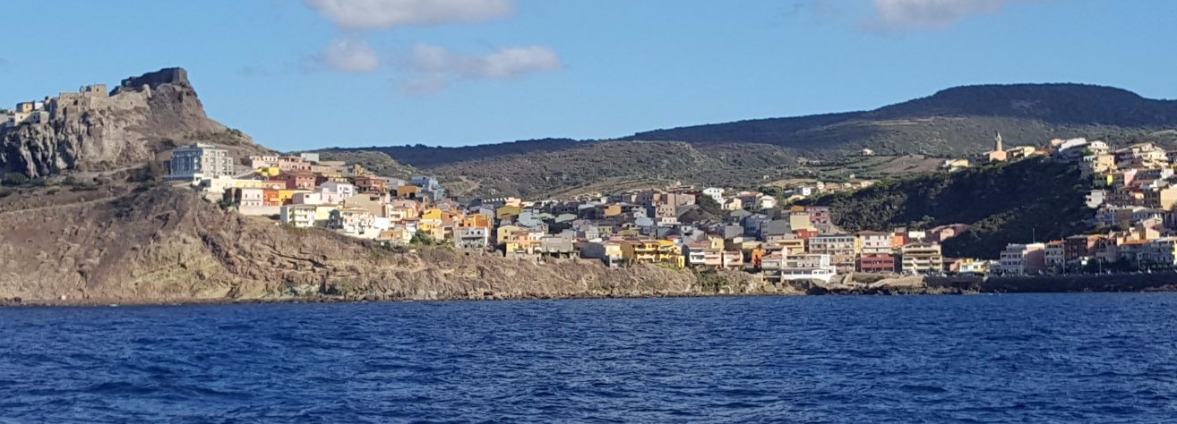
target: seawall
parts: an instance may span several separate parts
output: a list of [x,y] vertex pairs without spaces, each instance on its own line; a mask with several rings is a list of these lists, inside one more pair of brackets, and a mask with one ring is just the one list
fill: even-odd
[[1037,276],[1007,277],[929,277],[924,280],[929,292],[971,292],[994,293],[1043,293],[1066,292],[1127,292],[1150,291],[1177,291],[1177,272],[1159,272],[1155,273],[1119,274]]

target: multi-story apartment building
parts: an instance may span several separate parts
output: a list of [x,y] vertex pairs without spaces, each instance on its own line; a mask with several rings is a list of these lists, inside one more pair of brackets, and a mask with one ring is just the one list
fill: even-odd
[[941,272],[943,268],[943,258],[941,252],[941,246],[937,243],[930,243],[918,242],[904,245],[900,250],[901,254],[901,272],[908,274],[923,274]]
[[211,144],[193,143],[189,145],[174,149],[169,164],[170,168],[168,178],[175,179],[190,179],[200,176],[207,178],[215,178],[225,176],[233,176],[235,172],[234,162],[228,151]]
[[1032,243],[1028,244],[1010,244],[1001,252],[999,262],[997,267],[994,271],[999,274],[1006,275],[1035,275],[1044,272],[1046,268],[1045,255],[1046,244],[1041,243]]

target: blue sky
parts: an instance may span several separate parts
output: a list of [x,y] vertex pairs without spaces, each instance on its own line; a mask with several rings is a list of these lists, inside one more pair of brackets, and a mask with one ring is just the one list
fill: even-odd
[[548,137],[611,138],[651,129],[736,120],[867,109],[922,96],[954,85],[1027,82],[1079,82],[1123,87],[1152,98],[1177,98],[1176,2],[1159,0],[300,0],[212,0],[190,1],[112,0],[6,1],[6,33],[12,35],[0,51],[0,101],[9,104],[95,82],[115,84],[123,78],[168,66],[185,66],[210,116],[280,150],[418,143],[452,146]]

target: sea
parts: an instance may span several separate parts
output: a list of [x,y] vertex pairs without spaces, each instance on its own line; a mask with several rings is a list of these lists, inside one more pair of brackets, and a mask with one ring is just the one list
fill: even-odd
[[616,423],[1177,423],[1177,294],[1120,293],[927,296],[732,297],[631,299],[17,308],[0,309],[0,423],[542,423],[561,422]]

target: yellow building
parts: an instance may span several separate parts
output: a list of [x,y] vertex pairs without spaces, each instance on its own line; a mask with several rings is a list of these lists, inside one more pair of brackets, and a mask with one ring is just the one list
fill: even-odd
[[282,173],[279,167],[275,165],[276,166],[262,167],[258,168],[254,171],[258,174],[268,177],[276,177]]
[[497,228],[495,233],[498,243],[503,243],[509,239],[511,234],[517,231],[524,230],[524,228],[518,226],[510,225],[504,225]]
[[277,192],[277,201],[280,204],[286,204],[291,203],[293,198],[295,194],[300,193],[309,193],[309,190],[291,189],[278,189]]
[[602,216],[607,218],[621,215],[623,211],[620,205],[616,204],[612,204],[602,208],[601,213]]
[[231,183],[231,187],[236,188],[264,188],[266,182],[261,180],[252,180],[234,179]]
[[723,237],[712,235],[707,237],[709,245],[709,249],[716,250],[722,250],[725,245],[725,241]]
[[416,197],[419,194],[420,188],[416,186],[412,185],[402,185],[396,188],[397,197],[402,198]]
[[787,238],[774,241],[775,247],[786,253],[788,255],[793,255],[805,253],[805,239],[797,237]]
[[441,209],[435,208],[429,208],[422,212],[420,216],[421,220],[431,219],[441,221],[443,217],[444,213]]
[[681,268],[685,266],[685,258],[681,253],[681,249],[678,244],[670,240],[657,240],[658,245],[657,262],[674,266],[674,267]]
[[625,239],[620,242],[623,258],[630,263],[653,263],[658,261],[659,249],[659,244],[657,240],[647,239]]
[[506,205],[500,207],[496,209],[496,218],[503,219],[507,217],[511,217],[518,216],[522,211],[521,207],[515,206]]
[[477,214],[472,214],[474,215],[469,215],[463,218],[460,225],[463,227],[470,227],[489,228],[491,225],[490,221],[485,215]]

